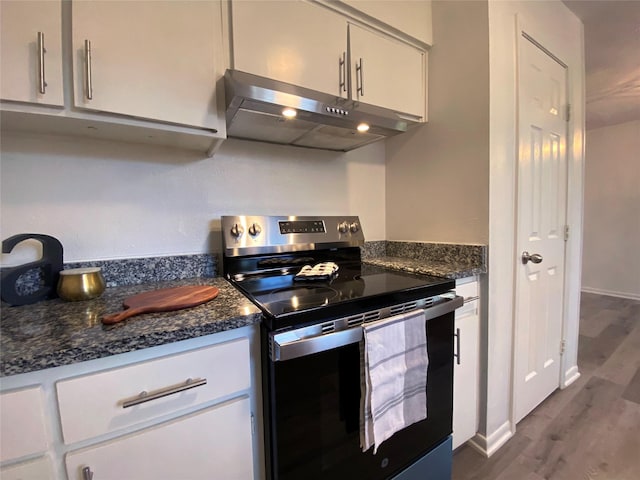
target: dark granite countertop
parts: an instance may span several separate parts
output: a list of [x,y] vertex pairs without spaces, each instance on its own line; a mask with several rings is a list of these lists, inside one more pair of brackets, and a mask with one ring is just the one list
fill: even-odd
[[[202,278],[107,288],[100,298],[78,302],[66,302],[60,299],[48,300],[29,305],[13,307],[3,303],[1,312],[0,333],[0,376],[7,376],[55,367],[175,342],[254,324],[262,319],[258,309],[237,290],[221,277],[213,278]],[[121,311],[125,297],[156,289],[183,285],[210,285],[219,288],[220,292],[216,298],[200,306],[171,312],[142,314],[111,326],[104,326],[100,320],[103,314]]]
[[365,263],[401,271],[420,274],[430,275],[452,279],[457,279],[464,278],[486,273],[486,266],[482,265],[474,265],[464,262],[459,262],[451,261],[441,262],[430,260],[405,258],[388,256],[380,256],[362,259]]

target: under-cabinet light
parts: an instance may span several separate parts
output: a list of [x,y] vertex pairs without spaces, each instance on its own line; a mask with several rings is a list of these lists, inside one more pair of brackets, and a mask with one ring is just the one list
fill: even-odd
[[287,118],[292,118],[296,116],[297,115],[297,111],[294,109],[290,108],[286,108],[282,110],[282,115]]

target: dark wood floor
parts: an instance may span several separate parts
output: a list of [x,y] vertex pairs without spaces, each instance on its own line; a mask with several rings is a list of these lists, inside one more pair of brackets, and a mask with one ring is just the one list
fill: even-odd
[[454,454],[452,480],[640,480],[640,301],[583,293],[581,300],[581,314],[578,361],[581,377],[565,390],[558,390],[517,425],[516,434],[488,460],[468,446],[461,446]]

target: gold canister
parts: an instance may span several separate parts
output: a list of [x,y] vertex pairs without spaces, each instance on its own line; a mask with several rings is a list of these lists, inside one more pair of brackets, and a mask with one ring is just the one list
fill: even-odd
[[60,275],[57,287],[57,292],[60,298],[67,301],[77,301],[93,299],[100,296],[105,291],[105,284],[100,267],[90,267],[88,268],[81,268],[69,269],[60,271]]

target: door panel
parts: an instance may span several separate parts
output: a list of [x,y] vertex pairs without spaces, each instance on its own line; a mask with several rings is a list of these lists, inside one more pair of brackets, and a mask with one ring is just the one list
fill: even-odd
[[[60,106],[64,104],[63,92],[62,57],[62,9],[60,0],[38,1],[11,1],[3,0],[0,4],[0,57],[2,61],[0,72],[0,97],[5,100]],[[43,34],[43,51],[45,93],[40,93],[38,60],[39,54],[37,38],[38,32]]]
[[[518,205],[516,263],[516,370],[515,401],[516,421],[520,420],[559,386],[560,370],[560,349],[562,329],[565,242],[563,233],[566,220],[566,120],[564,116],[566,101],[566,67],[524,37],[519,42],[518,72],[519,112]],[[524,265],[521,259],[523,252],[541,255],[541,263],[528,262]]]
[[347,76],[340,62],[344,55],[346,61],[347,35],[347,24],[344,18],[326,9],[305,2],[277,1],[232,1],[233,43],[233,68],[245,72],[347,98],[346,86],[341,88],[341,76]]
[[373,32],[354,24],[349,24],[351,52],[351,85],[353,98],[359,101],[388,108],[425,119],[425,101],[426,83],[424,63],[425,53],[411,46],[403,44],[390,38]]
[[[72,2],[74,93],[74,105],[79,108],[113,113],[197,127],[221,129],[215,103],[216,57],[219,52],[216,21],[217,2],[187,1],[174,2],[170,1],[138,2],[117,1],[99,2]],[[91,61],[85,59],[85,40],[90,41]],[[88,99],[88,70],[91,74],[92,98]]]

